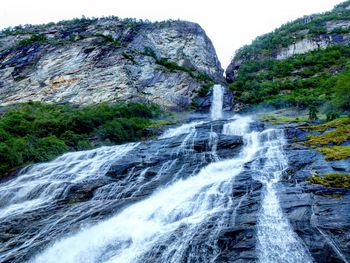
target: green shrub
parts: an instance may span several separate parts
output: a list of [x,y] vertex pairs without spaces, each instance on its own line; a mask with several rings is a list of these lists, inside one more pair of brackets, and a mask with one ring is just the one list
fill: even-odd
[[5,174],[11,170],[25,165],[30,163],[41,162],[50,160],[63,153],[69,151],[91,149],[93,146],[92,142],[99,145],[104,145],[114,143],[120,143],[139,139],[145,136],[144,129],[150,125],[150,119],[159,115],[160,111],[159,107],[153,104],[135,103],[113,103],[115,104],[102,103],[97,105],[81,107],[70,105],[51,105],[32,102],[15,106],[14,109],[9,109],[0,119],[0,176]]
[[[311,104],[315,104],[317,107],[324,104],[332,99],[332,101],[340,111],[344,111],[348,109],[349,94],[350,94],[348,87],[350,73],[346,66],[350,58],[350,47],[344,46],[333,46],[323,50],[316,50],[305,54],[297,55],[291,58],[283,60],[267,59],[247,61],[241,65],[235,82],[228,87],[236,93],[235,99],[246,104],[258,104],[262,103],[272,105],[277,107],[294,106],[301,108],[306,108]],[[331,74],[336,70],[343,73],[337,74]]]
[[21,46],[27,45],[35,43],[45,43],[47,40],[46,35],[40,34],[32,34],[30,38],[24,39],[19,42],[18,45]]
[[333,101],[337,108],[341,111],[343,111],[350,112],[350,64],[347,69],[341,74],[338,75],[333,91],[334,92]]

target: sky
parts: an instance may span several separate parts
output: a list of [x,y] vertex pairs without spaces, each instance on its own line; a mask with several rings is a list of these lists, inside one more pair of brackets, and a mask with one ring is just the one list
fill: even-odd
[[283,24],[305,15],[327,11],[332,9],[334,5],[343,2],[343,0],[178,0],[172,1],[160,0],[43,0],[1,0],[0,11],[0,29],[21,24],[39,24],[69,19],[83,16],[90,17],[99,17],[113,15],[123,18],[129,17],[145,19],[152,21],[157,21],[169,19],[178,19],[196,22],[200,24],[212,41],[214,45],[223,68],[227,67],[235,51],[242,46],[251,42],[255,37],[273,30]]

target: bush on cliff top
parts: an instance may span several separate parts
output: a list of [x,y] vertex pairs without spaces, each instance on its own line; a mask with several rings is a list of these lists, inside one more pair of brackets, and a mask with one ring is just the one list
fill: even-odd
[[14,169],[30,163],[41,162],[50,160],[68,151],[82,150],[101,145],[115,144],[139,139],[147,135],[144,129],[151,124],[150,119],[158,115],[160,111],[158,106],[152,104],[134,103],[122,104],[124,103],[110,104],[104,103],[92,106],[79,107],[71,105],[50,105],[38,103],[28,103],[18,105],[7,111],[0,117],[0,176],[5,174]]

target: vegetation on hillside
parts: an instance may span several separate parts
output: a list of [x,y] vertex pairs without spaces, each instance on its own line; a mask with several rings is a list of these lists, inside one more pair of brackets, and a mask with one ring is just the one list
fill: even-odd
[[[250,44],[239,49],[234,56],[234,60],[243,60],[235,77],[235,81],[229,88],[236,93],[236,100],[247,106],[252,105],[272,105],[278,108],[296,106],[300,108],[308,108],[315,110],[310,113],[310,117],[315,117],[315,113],[322,108],[328,114],[330,119],[337,117],[339,113],[350,112],[350,46],[341,41],[345,34],[350,34],[350,26],[346,26],[350,21],[350,10],[346,8],[350,5],[350,0],[336,6],[331,12],[306,16],[284,25],[270,33],[258,37]],[[281,60],[275,59],[277,52],[303,39],[317,40],[322,39],[331,39],[344,43],[340,45],[334,45],[324,49],[320,49]]]
[[297,55],[291,58],[283,60],[268,59],[262,60],[248,61],[241,66],[236,81],[230,85],[230,89],[236,92],[236,100],[248,104],[259,104],[272,105],[277,107],[294,106],[301,108],[306,108],[312,105],[320,106],[328,103],[328,112],[334,111],[345,112],[350,110],[350,66],[349,62],[350,58],[350,47],[342,46],[333,46],[323,50],[316,50],[305,54]]
[[246,59],[253,59],[257,56],[271,56],[275,50],[287,47],[293,43],[304,38],[306,36],[311,39],[327,33],[334,38],[339,34],[348,33],[350,32],[350,27],[338,27],[329,32],[327,30],[326,22],[329,21],[342,20],[340,21],[350,20],[350,10],[344,8],[350,5],[350,1],[346,1],[335,7],[334,10],[320,14],[316,14],[308,16],[305,16],[294,21],[286,23],[279,28],[267,34],[258,37],[249,45],[245,45],[236,52],[235,59],[245,58]]
[[138,140],[148,135],[144,129],[152,125],[150,119],[157,116],[160,112],[159,107],[153,104],[133,103],[118,103],[112,104],[102,103],[97,105],[81,107],[70,105],[52,105],[37,103],[27,103],[14,106],[6,110],[0,120],[0,176],[5,174],[14,169],[30,163],[47,161],[52,159],[63,153],[70,151],[90,149],[95,146],[115,144],[129,141]]

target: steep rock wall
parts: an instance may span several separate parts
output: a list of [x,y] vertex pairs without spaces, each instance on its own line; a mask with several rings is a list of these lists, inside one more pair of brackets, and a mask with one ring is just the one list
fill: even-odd
[[223,71],[212,44],[202,28],[195,23],[180,21],[170,21],[153,23],[130,20],[121,20],[117,18],[103,18],[101,19],[83,19],[38,26],[18,27],[14,29],[1,32],[0,37],[0,104],[3,105],[33,100],[54,103],[94,104],[104,101],[152,101],[168,108],[179,109],[186,108],[204,84],[209,81],[218,82],[223,82]]

